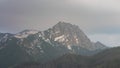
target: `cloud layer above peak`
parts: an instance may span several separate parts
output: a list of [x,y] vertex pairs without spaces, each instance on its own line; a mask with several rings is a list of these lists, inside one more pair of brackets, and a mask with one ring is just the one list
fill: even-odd
[[[120,6],[120,1],[118,0],[0,0],[0,32],[11,32],[15,33],[21,31],[25,29],[31,29],[44,30],[52,26],[60,21],[70,22],[70,23],[78,25],[83,30],[84,30],[86,34],[91,36],[98,34],[115,34],[113,35],[120,34],[119,28],[120,30]],[[96,37],[96,38],[100,39],[97,37]]]

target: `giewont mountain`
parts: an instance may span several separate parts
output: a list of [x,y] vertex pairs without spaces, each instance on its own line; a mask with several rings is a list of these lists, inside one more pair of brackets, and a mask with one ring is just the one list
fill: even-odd
[[67,23],[61,22],[59,22],[59,23],[52,27],[47,30],[43,31],[29,30],[25,30],[19,33],[15,34],[4,33],[0,33],[0,68],[4,68],[13,66],[21,63],[28,62],[43,62],[54,59],[58,57],[63,55],[64,54],[69,53],[83,55],[92,55],[101,51],[107,48],[107,47],[102,44],[103,43],[98,42],[94,43],[90,41],[86,35],[84,34],[82,30],[80,30],[78,26]]

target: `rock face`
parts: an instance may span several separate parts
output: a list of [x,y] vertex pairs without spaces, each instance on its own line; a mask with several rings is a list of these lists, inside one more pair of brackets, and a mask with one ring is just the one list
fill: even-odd
[[[47,30],[43,31],[29,30],[25,30],[19,33],[15,34],[0,33],[0,66],[1,66],[0,68],[3,68],[17,64],[30,61],[39,62],[46,62],[46,61],[54,59],[64,54],[69,53],[84,55],[92,55],[97,53],[107,48],[107,47],[103,45],[103,44],[99,42],[95,43],[91,42],[87,36],[86,36],[82,30],[80,30],[78,26],[63,22],[59,22],[59,23],[52,27]],[[19,61],[14,60],[13,58],[15,58],[19,60]],[[21,57],[19,57],[23,55],[26,58]],[[7,61],[8,61],[14,61],[10,63],[8,62]],[[5,63],[3,63],[1,62],[4,61],[5,61]],[[10,57],[11,58],[8,58],[6,57]],[[6,63],[6,61],[7,63],[8,64],[4,64]],[[18,54],[17,55],[17,56],[14,55]]]
[[67,49],[72,49],[72,46],[77,46],[88,50],[93,51],[99,49],[101,49],[105,47],[104,44],[103,46],[101,42],[101,44],[97,43],[92,43],[88,37],[86,36],[82,30],[80,30],[78,26],[63,22],[60,22],[51,28],[43,32],[40,33],[44,33],[40,35],[42,36],[43,34],[46,40],[52,40],[61,44],[67,47],[69,48]]
[[100,42],[99,41],[93,44],[94,46],[95,44],[95,48],[98,49],[106,49],[106,46]]
[[67,23],[61,22],[59,22],[59,23],[55,25],[52,29],[52,30],[54,34],[52,35],[54,40],[55,41],[56,41],[63,44],[64,45],[69,47],[70,48],[68,49],[72,49],[70,47],[72,46],[79,46],[86,49],[91,50],[95,50],[94,45],[93,47],[91,42],[83,32],[84,31],[80,30],[78,26]]

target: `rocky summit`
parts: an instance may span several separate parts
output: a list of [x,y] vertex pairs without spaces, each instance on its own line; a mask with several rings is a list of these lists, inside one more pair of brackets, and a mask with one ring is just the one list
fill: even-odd
[[[97,53],[107,48],[106,46],[99,42],[94,42],[96,43],[91,42],[90,40],[85,34],[78,26],[68,23],[63,22],[59,22],[51,28],[48,29],[44,31],[30,30],[25,30],[16,34],[4,33],[0,33],[0,68],[5,68],[13,66],[21,63],[28,62],[45,62],[56,58],[68,53],[76,54],[86,56],[86,55],[89,56]],[[2,62],[3,61],[5,62]]]

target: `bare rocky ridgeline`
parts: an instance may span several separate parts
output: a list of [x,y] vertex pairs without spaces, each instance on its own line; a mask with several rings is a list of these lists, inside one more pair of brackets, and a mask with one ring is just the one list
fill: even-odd
[[[100,52],[101,51],[107,48],[106,46],[99,42],[94,43],[90,41],[90,40],[85,34],[78,26],[68,23],[63,22],[59,22],[51,28],[48,29],[44,31],[30,30],[25,30],[21,32],[16,34],[4,33],[0,33],[0,62],[1,60],[0,68],[7,68],[5,67],[10,66],[21,63],[26,62],[32,61],[37,62],[45,62],[56,58],[68,53],[76,54],[81,55],[88,56],[93,55]],[[4,61],[6,62],[1,62]],[[9,59],[9,63],[8,61]]]

